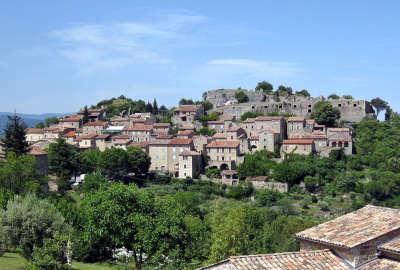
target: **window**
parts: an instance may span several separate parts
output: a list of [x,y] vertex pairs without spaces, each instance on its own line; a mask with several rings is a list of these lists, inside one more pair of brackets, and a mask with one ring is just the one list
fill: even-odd
[[339,107],[343,106],[339,103],[338,106]]
[[184,164],[184,169],[186,169],[186,164]]
[[354,103],[353,106],[356,107],[357,105],[358,104]]
[[347,141],[345,142],[344,143],[344,147],[349,147],[349,143]]
[[224,156],[223,157],[222,155],[221,160],[224,161]]

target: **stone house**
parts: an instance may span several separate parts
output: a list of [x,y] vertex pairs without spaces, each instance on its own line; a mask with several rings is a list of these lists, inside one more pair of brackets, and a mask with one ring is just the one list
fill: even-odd
[[84,134],[86,135],[82,135],[75,138],[76,143],[77,141],[77,146],[81,149],[92,149],[96,147],[95,139],[97,136],[97,134]]
[[179,154],[179,164],[178,177],[182,179],[191,178],[196,178],[199,176],[201,169],[202,162],[201,159],[201,154],[195,151],[185,150]]
[[211,138],[207,136],[201,135],[194,135],[192,138],[194,146],[195,151],[199,152],[200,153],[205,153],[206,151],[206,146],[211,140]]
[[[88,110],[89,116],[88,114],[88,119],[90,122],[99,121],[103,119],[104,113],[104,109],[100,108],[89,108]],[[83,117],[84,113],[84,109],[82,109],[77,113],[82,117]]]
[[327,128],[327,135],[328,145],[331,149],[332,150],[343,149],[344,153],[347,155],[351,155],[353,151],[352,136],[349,128]]
[[192,138],[194,135],[194,131],[192,130],[179,130],[177,136],[177,138],[187,138],[185,139]]
[[225,121],[219,120],[215,121],[208,121],[207,123],[207,127],[210,129],[214,130],[218,132],[223,132],[225,128]]
[[[304,136],[305,132],[306,121],[304,117],[289,117],[287,120],[287,137],[290,139],[296,138],[300,138]],[[312,130],[309,131],[312,132]]]
[[43,129],[37,128],[27,128],[26,131],[26,139],[27,143],[31,144],[39,141],[44,140],[44,133]]
[[111,144],[108,145],[111,147],[113,147],[122,149],[126,150],[131,142],[132,142],[131,138],[127,135],[115,135],[111,137]]
[[153,133],[157,135],[164,134],[168,134],[171,127],[170,123],[154,123],[153,126]]
[[107,122],[101,121],[96,121],[94,122],[88,122],[83,125],[82,130],[83,134],[102,134],[105,129],[107,128],[108,124]]
[[239,179],[236,170],[223,170],[221,173],[221,183],[222,183],[229,186],[234,186],[239,184]]
[[225,131],[226,139],[229,140],[236,140],[240,142],[240,152],[243,153],[249,152],[249,142],[247,136],[247,135],[244,129],[239,127],[233,127]]
[[97,147],[100,151],[104,151],[107,147],[108,148],[111,143],[111,135],[109,134],[100,134],[95,137],[95,141],[96,149]]
[[227,140],[227,136],[226,133],[218,132],[220,133],[216,133],[212,136],[212,140],[219,141],[223,141]]
[[81,127],[82,123],[82,115],[69,115],[71,116],[66,116],[60,119],[59,123],[58,125],[64,128],[68,128],[77,129]]
[[[326,249],[331,250],[340,257],[344,259],[351,267],[357,268],[369,262],[378,258],[377,250],[381,245],[394,239],[400,235],[400,210],[369,205],[360,209],[330,221],[324,223],[301,232],[297,233],[296,236],[300,243],[300,251],[308,251]],[[399,269],[399,265],[395,268],[366,268],[369,269]]]
[[280,138],[280,134],[272,131],[266,131],[260,132],[259,135],[250,137],[249,140],[249,147],[250,151],[255,151],[266,150],[270,152],[274,152],[275,150],[275,146],[281,141]]
[[77,136],[76,131],[72,130],[68,131],[68,132],[64,134],[64,139],[65,137],[66,142],[72,145],[76,145],[76,141],[75,140]]
[[122,132],[123,135],[127,135],[134,142],[146,142],[150,141],[152,132],[153,130],[153,126],[151,125],[137,124],[136,125],[125,127],[123,131]]
[[243,162],[243,157],[240,152],[240,141],[234,140],[226,140],[222,141],[213,141],[206,146],[207,150],[208,161],[209,167],[216,167],[221,170],[225,170],[230,169],[228,170],[236,169],[237,166]]
[[5,154],[4,147],[3,148],[2,144],[0,144],[0,160],[3,160],[5,158]]
[[280,116],[259,116],[254,119],[255,127],[255,131],[258,133],[262,132],[266,130],[270,131],[272,133],[276,133],[280,135],[280,140],[284,139],[286,135],[286,123],[284,117]]
[[186,124],[193,123],[201,116],[204,115],[204,109],[202,105],[182,105],[173,110],[173,115],[171,120],[174,125],[178,125],[178,126]]
[[36,161],[36,165],[38,174],[42,176],[47,176],[48,174],[48,156],[47,152],[43,150],[38,147],[31,147],[29,150],[28,155],[34,156]]
[[62,127],[47,127],[49,128],[44,128],[43,131],[44,140],[54,140],[60,137],[60,133],[61,134],[64,132],[64,128]]
[[193,139],[175,138],[167,140],[155,140],[149,142],[149,155],[151,159],[151,163],[150,170],[154,171],[167,172],[174,174],[176,176],[178,176],[179,170],[179,156],[182,152],[187,151],[192,151],[194,148]]
[[309,155],[315,152],[315,148],[314,141],[311,139],[292,139],[288,140],[284,140],[281,147],[281,156],[284,158],[285,154],[289,154],[294,153],[292,154]]
[[130,126],[131,123],[129,117],[125,117],[115,116],[111,118],[109,122],[111,126]]

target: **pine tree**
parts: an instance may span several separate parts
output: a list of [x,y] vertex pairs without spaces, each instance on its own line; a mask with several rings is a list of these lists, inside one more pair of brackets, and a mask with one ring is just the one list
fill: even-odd
[[82,118],[83,124],[84,124],[88,122],[89,120],[89,112],[87,106],[85,105],[83,113],[83,120]]
[[8,122],[5,130],[5,134],[4,138],[0,141],[4,149],[6,154],[13,152],[18,155],[25,154],[28,150],[28,144],[26,141],[26,131],[25,133],[26,126],[20,117],[15,114],[12,116],[8,116]]
[[152,113],[153,111],[153,107],[151,103],[149,102],[148,102],[145,107],[145,111],[148,112]]
[[153,114],[156,115],[158,114],[159,110],[158,109],[158,105],[156,99],[154,99],[153,104]]

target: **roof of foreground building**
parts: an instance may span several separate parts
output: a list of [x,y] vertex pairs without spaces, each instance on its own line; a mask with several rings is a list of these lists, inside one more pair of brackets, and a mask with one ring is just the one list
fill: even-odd
[[368,205],[360,209],[319,225],[296,234],[297,238],[313,241],[346,248],[352,248],[368,241],[379,237],[400,229],[400,209],[395,209]]

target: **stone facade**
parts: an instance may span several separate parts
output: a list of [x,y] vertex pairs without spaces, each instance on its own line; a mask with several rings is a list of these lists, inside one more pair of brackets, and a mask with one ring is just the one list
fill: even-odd
[[[203,94],[203,98],[213,104],[213,111],[217,111],[221,114],[228,114],[239,118],[243,113],[248,112],[276,113],[276,112],[281,113],[290,114],[298,116],[309,116],[312,111],[315,103],[326,99],[323,97],[307,97],[295,95],[276,97],[272,95],[266,95],[259,91],[245,91],[249,98],[249,102],[238,104],[234,96],[236,91],[232,89],[220,89],[208,91]],[[359,122],[365,117],[375,117],[375,113],[374,110],[368,101],[347,99],[340,98],[336,100],[332,99],[327,99],[332,105],[340,110],[341,114],[341,120],[352,122]]]
[[204,114],[204,109],[202,105],[182,105],[180,106],[174,110],[173,115],[171,120],[174,125],[178,125],[179,126],[184,125],[196,123],[194,122],[198,120],[198,118]]
[[179,164],[178,177],[182,179],[191,178],[196,178],[199,176],[201,169],[201,157],[200,153],[193,151],[183,151],[183,152],[179,154]]
[[315,148],[314,141],[311,139],[292,139],[290,140],[284,140],[281,149],[281,156],[283,156],[286,154],[292,154],[309,155],[313,153],[315,153]]
[[210,143],[206,146],[207,149],[208,163],[210,167],[216,167],[222,170],[226,170],[227,169],[231,170],[236,169],[237,166],[243,162],[243,158],[240,155],[240,141],[234,141],[226,140],[224,141],[214,141]]

